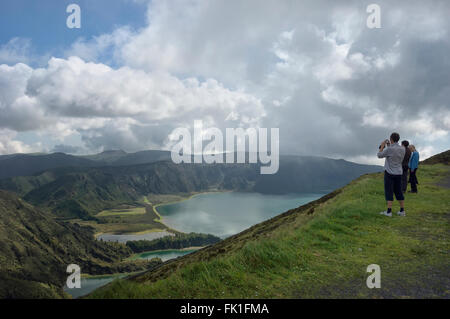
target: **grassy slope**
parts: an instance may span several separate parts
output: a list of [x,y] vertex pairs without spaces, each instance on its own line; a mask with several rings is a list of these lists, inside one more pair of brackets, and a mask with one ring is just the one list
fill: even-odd
[[447,151],[437,154],[421,162],[423,164],[433,165],[434,164],[444,163],[448,165],[450,164],[450,150],[447,150]]
[[[406,200],[407,217],[385,217],[378,214],[385,206],[381,174],[364,175],[343,188],[332,193],[320,200],[287,212],[219,243],[178,259],[166,263],[158,269],[134,277],[130,280],[119,280],[94,292],[90,297],[97,298],[297,298],[339,297],[450,297],[449,219],[450,215],[450,189],[437,185],[438,181],[450,177],[450,167],[444,165],[422,166],[418,172],[419,194],[408,194]],[[366,267],[373,263],[381,266],[381,289],[368,289],[366,285]],[[394,204],[394,211],[398,210],[398,204]]]
[[80,265],[83,273],[96,274],[109,274],[119,272],[126,272],[147,269],[154,264],[131,263],[125,260],[132,253],[130,249],[123,245],[115,243],[105,243],[94,240],[92,230],[56,220],[49,214],[34,207],[12,193],[0,191],[0,298],[41,298],[64,297],[62,287],[67,276],[66,269],[67,265],[74,263]]

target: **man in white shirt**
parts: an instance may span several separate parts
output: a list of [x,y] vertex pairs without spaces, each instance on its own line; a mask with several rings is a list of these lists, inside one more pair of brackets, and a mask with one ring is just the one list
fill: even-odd
[[394,193],[397,200],[399,201],[401,209],[397,214],[400,216],[406,216],[404,209],[404,198],[402,190],[401,181],[403,171],[402,164],[405,154],[405,148],[397,143],[399,142],[401,136],[395,132],[390,135],[390,141],[385,140],[381,144],[377,154],[378,158],[385,158],[385,162],[384,166],[385,170],[384,177],[384,182],[385,196],[387,203],[387,211],[381,212],[380,214],[390,217],[392,216],[392,206]]

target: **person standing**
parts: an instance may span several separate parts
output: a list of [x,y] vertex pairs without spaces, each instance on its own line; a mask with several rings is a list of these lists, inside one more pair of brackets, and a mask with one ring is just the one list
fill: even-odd
[[402,162],[402,167],[403,171],[402,178],[402,191],[404,194],[407,190],[408,179],[409,165],[409,160],[411,155],[411,151],[408,146],[409,146],[409,142],[407,140],[403,140],[401,144],[405,149],[405,155]]
[[390,141],[386,140],[381,143],[377,157],[380,158],[385,158],[385,162],[384,166],[385,170],[384,175],[384,182],[385,198],[387,202],[387,211],[379,213],[392,218],[392,206],[394,193],[401,206],[400,210],[396,215],[402,216],[406,216],[404,208],[404,196],[402,190],[401,180],[403,172],[402,164],[405,154],[405,148],[397,143],[401,136],[395,132],[390,135]]
[[410,145],[409,148],[411,152],[411,156],[408,164],[410,171],[410,172],[411,193],[417,193],[417,186],[418,182],[416,174],[418,168],[419,162],[419,154],[414,145]]

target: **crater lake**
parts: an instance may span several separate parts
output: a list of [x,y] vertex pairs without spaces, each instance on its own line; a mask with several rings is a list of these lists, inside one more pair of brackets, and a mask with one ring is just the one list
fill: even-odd
[[256,193],[228,192],[222,193],[207,193],[195,195],[189,199],[174,203],[160,205],[156,209],[163,219],[163,223],[170,227],[183,232],[209,233],[224,238],[233,235],[255,224],[271,218],[288,210],[305,204],[321,197],[324,194],[303,194],[271,195]]

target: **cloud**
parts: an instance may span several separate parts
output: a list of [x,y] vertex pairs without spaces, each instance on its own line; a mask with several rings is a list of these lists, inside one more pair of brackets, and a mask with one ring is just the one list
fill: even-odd
[[[214,2],[194,1],[171,5],[163,1],[153,1],[149,7],[149,25],[121,48],[122,60],[136,68],[150,70],[161,68],[175,74],[193,74],[213,77],[231,87],[243,88],[247,92],[261,99],[267,113],[264,126],[280,127],[282,152],[314,154],[334,156],[368,156],[374,152],[368,145],[375,145],[393,130],[400,131],[406,138],[447,133],[450,128],[442,119],[449,117],[449,107],[446,99],[449,95],[449,81],[447,75],[450,69],[446,55],[449,50],[447,12],[450,6],[442,1],[436,1],[437,11],[416,0],[407,4],[382,1],[382,30],[367,29],[365,7],[356,1],[341,3],[327,1],[309,2],[248,2],[220,1]],[[420,131],[412,124],[427,117],[428,131]]]
[[37,104],[35,99],[25,94],[27,83],[33,71],[32,68],[22,63],[19,63],[11,67],[4,64],[0,65],[0,110],[1,114],[0,121],[0,128],[6,128],[17,131],[35,130],[39,130],[42,126],[47,124],[48,120],[43,111]]
[[39,143],[31,146],[24,143],[20,141],[13,139],[16,137],[17,133],[8,129],[0,128],[0,155],[8,154],[21,153],[29,153],[38,151],[41,147]]
[[6,44],[0,45],[0,63],[10,64],[19,63],[17,62],[28,63],[30,60],[30,56],[31,40],[22,38],[15,37],[8,41]]
[[121,62],[120,48],[128,42],[131,38],[131,36],[135,34],[130,27],[126,26],[115,29],[111,34],[103,34],[98,36],[94,36],[92,39],[78,38],[64,53],[64,57],[68,58],[72,56],[76,56],[84,60],[91,62],[98,62],[102,61],[103,63],[114,64]]
[[[62,145],[66,137],[78,135],[88,150],[120,148],[130,150],[167,147],[167,137],[174,127],[192,126],[195,118],[223,129],[227,127],[280,127],[280,149],[282,153],[307,154],[353,159],[369,162],[380,141],[394,131],[422,146],[426,154],[449,149],[450,111],[448,99],[450,95],[450,63],[447,56],[450,49],[448,12],[450,3],[446,1],[434,1],[431,7],[420,1],[380,1],[382,29],[367,29],[365,4],[358,1],[212,1],[168,1],[155,0],[148,2],[147,26],[139,30],[121,27],[112,32],[89,39],[79,39],[67,49],[63,58],[51,58],[45,68],[33,68],[23,63],[0,66],[0,127],[16,131],[33,130],[61,137]],[[8,44],[8,53],[14,45]]]
[[210,116],[210,124],[223,128],[230,126],[258,126],[265,113],[260,100],[244,92],[229,90],[213,78],[200,81],[195,78],[180,79],[165,72],[146,72],[125,67],[114,69],[102,63],[88,63],[76,56],[68,59],[51,58],[46,68],[33,69],[21,63],[11,67],[6,65],[0,66],[0,81],[4,83],[1,102],[2,116],[1,125],[17,131],[40,130],[46,132],[52,131],[62,137],[76,133],[81,135],[83,140],[89,147],[118,148],[129,150],[136,150],[149,147],[160,148],[164,146],[164,141],[173,128],[180,126],[191,126],[195,119]]

